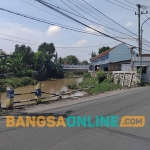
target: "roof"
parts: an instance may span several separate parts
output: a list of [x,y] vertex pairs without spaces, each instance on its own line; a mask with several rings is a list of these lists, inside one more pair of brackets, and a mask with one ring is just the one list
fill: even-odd
[[105,56],[111,51],[118,46],[114,46],[116,47],[110,48],[110,49],[103,52],[96,56],[91,59],[92,61],[96,60]]
[[143,57],[150,57],[150,54],[142,54]]

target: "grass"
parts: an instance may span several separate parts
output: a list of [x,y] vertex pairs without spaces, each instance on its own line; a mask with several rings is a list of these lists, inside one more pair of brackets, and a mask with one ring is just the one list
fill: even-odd
[[81,88],[85,88],[87,89],[86,92],[92,95],[92,94],[96,94],[101,93],[108,91],[112,91],[120,89],[124,88],[122,86],[118,84],[118,85],[114,83],[113,84],[113,79],[110,77],[109,77],[105,79],[101,82],[98,82],[101,80],[99,80],[97,76],[97,78],[93,78],[88,76],[88,77],[83,79],[83,81],[79,83],[79,87]]
[[81,72],[65,72],[64,75],[65,78],[77,78],[83,76],[83,73]]
[[15,89],[16,88],[25,86],[30,85],[34,85],[38,82],[37,81],[32,79],[33,78],[27,77],[23,77],[21,78],[11,78],[3,79],[2,81],[3,85],[1,89],[0,88],[0,92],[5,92],[6,91],[6,87],[9,86],[11,86]]

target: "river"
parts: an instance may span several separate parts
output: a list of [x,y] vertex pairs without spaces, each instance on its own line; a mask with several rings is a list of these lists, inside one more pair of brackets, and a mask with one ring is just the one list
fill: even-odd
[[[39,83],[42,83],[42,91],[48,93],[60,93],[60,91],[66,91],[68,90],[67,85],[70,84],[77,84],[82,81],[83,78],[81,77],[79,78],[69,78],[59,79],[46,81],[42,81]],[[35,86],[31,85],[30,86],[26,86],[18,88],[14,90],[16,92],[14,93],[19,93],[34,92],[35,90]],[[23,95],[15,96],[15,101],[20,100],[25,100],[34,98],[34,94],[25,94],[27,95]],[[6,99],[6,94],[4,93],[2,93],[1,98],[2,100]],[[44,94],[43,94],[43,96],[49,96]]]

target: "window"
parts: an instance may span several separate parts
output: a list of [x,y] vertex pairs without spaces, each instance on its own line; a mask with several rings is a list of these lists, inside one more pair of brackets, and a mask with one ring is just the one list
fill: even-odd
[[146,74],[146,71],[147,67],[142,67],[142,74]]
[[118,64],[117,67],[117,71],[121,71],[121,64]]
[[[147,72],[147,66],[142,66],[142,74],[146,74]],[[140,66],[139,67],[138,65],[137,70],[140,70]]]

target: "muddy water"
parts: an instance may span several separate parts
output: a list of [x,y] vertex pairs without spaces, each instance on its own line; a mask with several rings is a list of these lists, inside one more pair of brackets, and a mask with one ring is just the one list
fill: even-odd
[[[42,83],[42,91],[48,93],[60,93],[60,91],[66,91],[68,90],[67,85],[70,84],[77,84],[82,81],[82,77],[78,78],[74,78],[64,79],[59,79],[48,81],[43,81],[39,82]],[[21,93],[34,92],[35,88],[35,86],[24,86],[26,87],[22,87],[15,89],[15,93]],[[20,100],[26,100],[34,98],[34,94],[25,94],[27,95],[23,95],[15,96],[15,101]],[[6,99],[5,96],[7,94],[3,93],[2,92],[1,98],[2,100]],[[43,96],[47,96],[49,95],[43,94]]]

